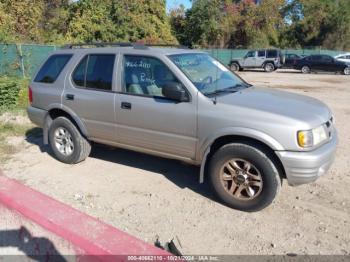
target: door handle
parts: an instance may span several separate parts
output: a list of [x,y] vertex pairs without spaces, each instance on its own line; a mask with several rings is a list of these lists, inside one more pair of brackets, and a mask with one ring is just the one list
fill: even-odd
[[74,95],[72,94],[66,94],[66,100],[74,100]]
[[131,103],[127,102],[122,102],[121,105],[122,110],[123,109],[128,109],[129,111],[132,107]]

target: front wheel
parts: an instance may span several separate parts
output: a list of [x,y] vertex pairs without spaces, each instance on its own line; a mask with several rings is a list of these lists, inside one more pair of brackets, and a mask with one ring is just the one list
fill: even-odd
[[346,75],[350,75],[350,67],[348,66],[349,67],[345,67],[343,71],[343,74]]
[[80,132],[77,128],[68,118],[64,117],[59,117],[54,119],[49,129],[49,140],[51,148],[56,158],[62,162],[69,164],[74,164],[82,161],[86,159],[90,153],[91,149],[91,146],[89,142],[86,138],[82,136]]
[[220,148],[213,156],[210,161],[209,174],[212,187],[217,196],[227,205],[235,209],[252,212],[253,211],[258,211],[270,205],[276,196],[281,186],[281,181],[279,173],[272,159],[261,149],[253,144],[237,143],[231,143]]
[[232,71],[236,71],[240,70],[240,67],[238,63],[234,62],[232,64],[231,62],[230,69]]

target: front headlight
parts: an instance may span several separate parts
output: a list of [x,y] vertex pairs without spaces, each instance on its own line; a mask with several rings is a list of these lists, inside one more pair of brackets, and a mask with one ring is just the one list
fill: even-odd
[[315,146],[321,143],[326,140],[327,140],[327,133],[325,128],[324,125],[322,125],[318,127],[311,130],[301,131],[299,131],[297,135],[298,141],[299,146],[306,148]]

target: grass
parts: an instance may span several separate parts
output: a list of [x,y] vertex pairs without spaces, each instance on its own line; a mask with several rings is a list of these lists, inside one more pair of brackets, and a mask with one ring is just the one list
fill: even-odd
[[[0,163],[4,163],[4,161],[8,160],[10,156],[18,151],[20,146],[13,145],[8,142],[8,137],[12,137],[19,136],[23,137],[31,133],[31,129],[32,131],[34,126],[26,121],[21,122],[21,118],[25,120],[26,116],[26,109],[28,105],[28,87],[29,79],[17,79],[13,78],[12,77],[13,81],[17,81],[21,88],[20,88],[16,102],[16,104],[9,105],[5,107],[0,108]],[[1,81],[4,81],[9,78],[3,77],[2,76]],[[6,114],[6,117],[3,116]]]
[[[32,128],[35,127],[31,124],[26,122],[24,123],[19,123],[17,122],[0,120],[0,163],[6,162],[10,157],[12,155],[18,152],[21,147],[17,145],[13,145],[8,142],[8,137],[14,137],[18,136],[22,137],[30,135],[37,130]],[[6,113],[10,114],[14,118],[19,115],[23,116],[26,111],[19,109],[12,111]]]

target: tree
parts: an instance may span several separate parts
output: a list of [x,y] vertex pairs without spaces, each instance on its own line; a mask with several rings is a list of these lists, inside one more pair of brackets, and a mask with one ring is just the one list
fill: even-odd
[[20,41],[34,41],[41,42],[42,38],[40,28],[42,21],[44,6],[43,0],[20,0],[16,1],[6,0],[1,0],[0,2],[2,6],[3,13],[8,15],[2,16],[8,25],[10,25],[9,32],[15,40]]
[[286,37],[286,42],[295,46],[323,46],[324,48],[337,49],[341,49],[345,50],[350,48],[350,30],[349,26],[350,22],[350,6],[348,0],[293,0],[286,7],[287,18],[290,18],[290,25],[285,28],[284,34]]

